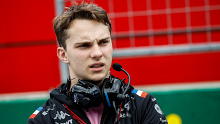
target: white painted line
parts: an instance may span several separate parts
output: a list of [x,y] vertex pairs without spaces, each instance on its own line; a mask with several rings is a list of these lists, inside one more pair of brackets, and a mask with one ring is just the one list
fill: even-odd
[[4,102],[15,100],[37,100],[48,99],[49,97],[49,92],[47,91],[43,91],[39,92],[34,92],[18,93],[14,93],[4,94],[0,94],[0,102],[6,101]]
[[[196,82],[190,83],[184,83],[172,84],[154,85],[142,85],[134,86],[134,88],[140,90],[148,92],[159,92],[176,91],[187,90],[204,89],[213,89],[220,88],[220,81],[212,81],[208,82],[204,82],[194,83]],[[45,100],[49,98],[49,91],[43,91],[39,92],[34,92],[18,93],[0,94],[0,102],[5,102],[19,100],[41,100],[45,99]]]
[[143,85],[135,86],[136,89],[143,90],[149,92],[159,92],[174,91],[187,90],[204,89],[213,89],[220,88],[220,81],[213,81],[211,82],[204,82],[194,83],[196,82],[190,83],[185,83],[175,84],[171,84],[155,85]]

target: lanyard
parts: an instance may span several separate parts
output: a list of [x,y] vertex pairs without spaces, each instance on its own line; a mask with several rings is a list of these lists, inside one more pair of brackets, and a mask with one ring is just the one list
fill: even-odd
[[64,104],[67,109],[67,110],[71,115],[74,119],[78,121],[78,123],[82,124],[86,124],[84,121],[73,112],[68,108],[66,104]]

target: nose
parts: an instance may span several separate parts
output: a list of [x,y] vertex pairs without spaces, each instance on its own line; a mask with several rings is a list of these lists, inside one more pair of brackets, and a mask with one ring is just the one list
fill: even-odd
[[91,55],[91,58],[96,59],[100,59],[103,55],[103,53],[99,45],[97,44],[96,43],[93,47]]

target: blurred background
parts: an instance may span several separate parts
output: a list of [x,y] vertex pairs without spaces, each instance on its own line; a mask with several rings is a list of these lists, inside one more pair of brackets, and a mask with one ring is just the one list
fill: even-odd
[[[168,120],[169,124],[206,124],[219,123],[220,99],[220,0],[83,0],[87,2],[92,2],[100,6],[106,10],[112,23],[112,38],[114,50],[113,59],[113,63],[120,63],[126,71],[128,71],[131,77],[131,83],[134,87],[150,93],[156,97],[160,106]],[[54,17],[64,11],[64,7],[71,6],[71,0],[39,0],[35,1],[25,0],[2,0],[0,3],[0,70],[0,122],[3,124],[21,124],[26,123],[30,115],[49,98],[49,92],[58,86],[63,82],[65,82],[68,75],[67,66],[58,60],[56,53],[57,44],[55,35],[52,28],[52,21]],[[117,72],[111,69],[111,74],[116,75],[121,78],[127,78],[122,72]]]

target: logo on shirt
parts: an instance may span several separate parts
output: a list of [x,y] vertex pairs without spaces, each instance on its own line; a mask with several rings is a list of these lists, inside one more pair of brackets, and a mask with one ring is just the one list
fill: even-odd
[[46,115],[47,115],[50,110],[54,110],[54,107],[57,105],[53,104],[53,108],[49,108],[45,111],[41,113],[45,116]]
[[156,103],[154,107],[157,112],[162,115],[163,113],[158,104],[157,105]]
[[73,124],[72,119],[68,120],[67,122],[61,123],[55,122],[55,124]]
[[153,102],[156,101],[156,98],[151,98]]
[[70,116],[70,115],[62,111],[59,112],[58,110],[54,119],[60,119],[58,120],[65,119],[67,117],[65,116]]
[[120,108],[119,107],[117,111],[119,115],[119,112],[120,114],[120,118],[128,118],[126,117],[130,118],[131,116],[130,110],[131,108],[130,102],[129,100],[126,104],[125,103],[123,107],[122,105],[121,111],[121,112],[120,113]]
[[166,123],[168,121],[165,119],[160,118],[160,120],[162,123]]

